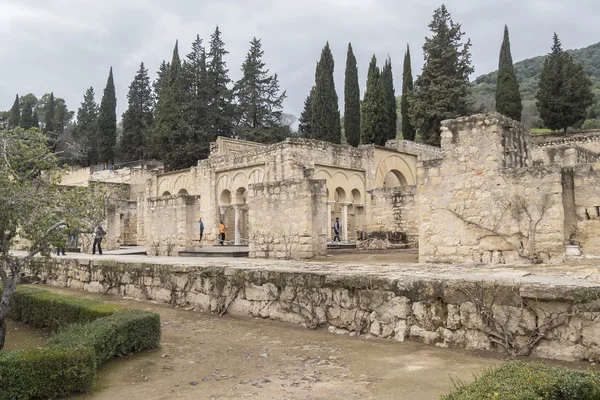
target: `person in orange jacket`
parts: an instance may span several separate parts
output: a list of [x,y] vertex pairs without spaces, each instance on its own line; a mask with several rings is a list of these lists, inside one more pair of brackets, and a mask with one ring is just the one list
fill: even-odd
[[219,243],[220,245],[224,245],[225,239],[226,228],[223,222],[221,220],[219,229],[220,231],[220,238]]

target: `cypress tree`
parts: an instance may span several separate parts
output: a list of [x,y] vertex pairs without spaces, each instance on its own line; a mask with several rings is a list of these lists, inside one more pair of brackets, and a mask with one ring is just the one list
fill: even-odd
[[158,98],[164,80],[168,73],[169,65],[165,60],[163,60],[159,67],[158,71],[157,72],[157,76],[153,83],[154,97]]
[[357,63],[352,47],[350,42],[348,46],[345,75],[344,96],[344,130],[347,142],[356,148],[360,143],[360,126],[361,122],[360,103],[360,91],[359,87]]
[[161,84],[156,107],[156,117],[152,135],[153,139],[154,152],[158,158],[162,160],[168,168],[172,170],[190,167],[195,162],[187,157],[188,135],[188,126],[183,113],[185,101],[184,81],[183,72],[178,50],[178,43],[176,42],[173,52],[172,60],[169,66],[167,75]]
[[210,48],[208,55],[207,80],[208,80],[208,116],[209,137],[210,141],[214,141],[218,136],[231,137],[233,133],[234,108],[232,104],[232,91],[227,87],[231,81],[228,75],[228,71],[224,58],[229,52],[225,50],[225,45],[221,37],[221,33],[217,25],[214,33],[211,35]]
[[32,118],[33,127],[39,129],[39,119],[37,109],[37,107],[34,107]]
[[361,136],[361,144],[370,144],[385,145],[389,131],[389,111],[387,107],[385,95],[377,62],[374,54],[369,66],[367,83],[364,98],[362,103]]
[[128,107],[123,116],[123,131],[120,142],[120,155],[123,161],[139,160],[145,158],[146,154],[145,148],[148,146],[147,141],[153,120],[153,107],[154,101],[148,71],[142,62],[132,82],[129,87],[128,97]]
[[55,152],[58,144],[58,134],[56,128],[56,103],[55,98],[53,92],[51,92],[47,102],[46,102],[44,106],[45,116],[44,114],[45,121],[44,132],[48,140],[48,146]]
[[522,107],[521,96],[519,90],[519,86],[513,64],[511,52],[508,27],[505,24],[504,36],[500,52],[498,74],[498,81],[496,89],[496,111],[517,121],[521,120]]
[[397,138],[397,109],[394,85],[393,82],[393,76],[391,59],[388,57],[382,70],[381,77],[381,84],[384,95],[388,117],[388,128],[386,136],[388,140]]
[[26,130],[30,129],[34,127],[33,114],[33,104],[29,102],[28,102],[23,105],[21,120],[20,123],[20,127]]
[[112,67],[111,67],[100,105],[97,124],[98,150],[98,162],[111,163],[115,161],[115,151],[117,135],[116,112],[116,97],[113,74]]
[[463,33],[460,24],[454,23],[447,8],[443,5],[435,10],[432,21],[429,26],[433,36],[426,38],[423,48],[425,61],[421,74],[415,82],[414,95],[414,100],[411,105],[411,120],[419,129],[426,143],[436,145],[440,145],[440,127],[441,121],[469,114],[472,109],[468,99],[470,91],[469,75],[474,71],[470,59],[470,40],[462,44]]
[[20,105],[18,93],[15,98],[15,100],[12,107],[11,106],[10,114],[8,122],[8,125],[9,129],[13,129],[19,126],[20,120]]
[[89,87],[86,91],[83,99],[77,112],[77,122],[74,128],[73,135],[75,140],[81,147],[84,153],[80,155],[79,162],[85,166],[89,166],[98,163],[98,148],[97,123],[99,108],[95,100],[95,93],[93,87]]
[[305,100],[303,109],[298,120],[299,122],[298,130],[301,136],[305,138],[312,138],[311,120],[312,118],[312,96],[314,92],[314,85],[310,91]]
[[588,107],[593,103],[592,83],[584,71],[582,65],[574,63],[572,56],[563,50],[559,39],[555,32],[553,39],[553,44],[551,52],[546,59],[540,76],[539,89],[537,96],[537,107],[546,127],[554,130],[562,129],[566,135],[568,127],[584,118]]
[[183,109],[189,133],[186,159],[190,159],[189,163],[193,164],[199,159],[208,158],[209,150],[208,123],[207,119],[208,105],[208,84],[207,77],[206,52],[201,38],[197,35],[192,45],[192,50],[186,57],[186,61],[183,66],[185,99]]
[[413,81],[411,61],[410,50],[409,46],[407,44],[407,49],[405,55],[403,69],[403,76],[402,91],[401,104],[402,126],[402,134],[404,139],[406,140],[415,141],[416,131],[410,120],[410,100],[413,93]]
[[254,37],[250,44],[250,48],[242,67],[242,78],[234,85],[234,91],[237,102],[238,130],[241,137],[251,140],[258,141],[275,142],[278,138],[277,133],[282,122],[282,105],[287,93],[280,91],[277,73],[271,76],[262,58],[264,54],[261,41]]
[[328,42],[322,50],[320,61],[317,64],[315,76],[315,86],[311,101],[311,124],[312,138],[338,144],[341,143],[341,125],[338,98],[335,88],[334,77],[334,60]]

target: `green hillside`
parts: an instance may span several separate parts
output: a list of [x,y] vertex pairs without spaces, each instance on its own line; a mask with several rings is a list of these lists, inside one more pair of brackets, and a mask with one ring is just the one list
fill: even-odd
[[[523,122],[532,127],[542,127],[542,123],[535,105],[535,98],[538,88],[538,82],[545,56],[538,56],[515,63],[515,68],[523,101]],[[594,85],[595,103],[591,108],[589,118],[600,118],[600,42],[584,48],[575,50],[569,50],[576,62],[581,63],[585,71],[592,80]],[[476,105],[482,107],[484,111],[495,111],[495,93],[497,78],[497,71],[477,77],[473,83],[472,95]]]

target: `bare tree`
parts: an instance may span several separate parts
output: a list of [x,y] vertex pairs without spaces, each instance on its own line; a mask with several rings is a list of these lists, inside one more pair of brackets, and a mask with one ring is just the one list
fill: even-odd
[[[0,278],[2,282],[2,295],[0,301],[0,350],[4,345],[6,334],[6,319],[10,311],[11,302],[23,269],[33,257],[40,253],[48,255],[50,246],[64,245],[68,233],[73,231],[86,232],[102,219],[102,209],[98,195],[88,188],[76,187],[65,188],[60,186],[60,178],[64,171],[60,166],[59,155],[50,151],[47,145],[47,138],[35,129],[28,131],[17,129],[13,131],[0,131]],[[10,252],[17,246],[28,250],[24,256],[19,257]]]

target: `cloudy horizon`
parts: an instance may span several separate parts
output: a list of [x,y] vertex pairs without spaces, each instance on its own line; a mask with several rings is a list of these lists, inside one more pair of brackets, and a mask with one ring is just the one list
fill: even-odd
[[[126,107],[128,86],[143,61],[153,80],[161,60],[170,60],[175,40],[179,41],[180,56],[184,58],[198,33],[207,45],[217,24],[220,28],[228,55],[226,59],[231,79],[236,80],[241,76],[240,68],[253,36],[262,39],[265,62],[270,71],[278,74],[282,91],[286,90],[288,96],[284,103],[284,111],[299,117],[304,100],[314,81],[315,66],[323,46],[328,40],[335,58],[335,81],[342,111],[344,73],[347,45],[351,42],[358,62],[361,97],[364,92],[368,64],[372,55],[376,55],[380,65],[389,54],[392,60],[396,93],[400,94],[403,56],[408,43],[411,48],[413,75],[418,75],[423,64],[422,47],[434,9],[441,5],[441,1],[343,0],[261,0],[222,0],[206,4],[185,0],[168,3],[158,0],[139,0],[94,2],[90,0],[71,1],[65,0],[1,0],[0,9],[0,110],[10,109],[16,94],[34,93],[38,98],[50,91],[65,99],[70,110],[77,111],[86,88],[93,86],[99,103],[111,65],[117,92],[119,120]],[[569,3],[552,0],[509,0],[496,4],[472,0],[445,1],[454,21],[461,24],[466,36],[472,40],[472,58],[476,71],[472,78],[496,70],[504,25],[509,25],[513,59],[517,61],[548,53],[553,32],[557,32],[565,49],[581,48],[600,41],[600,9],[590,0],[576,0]]]

